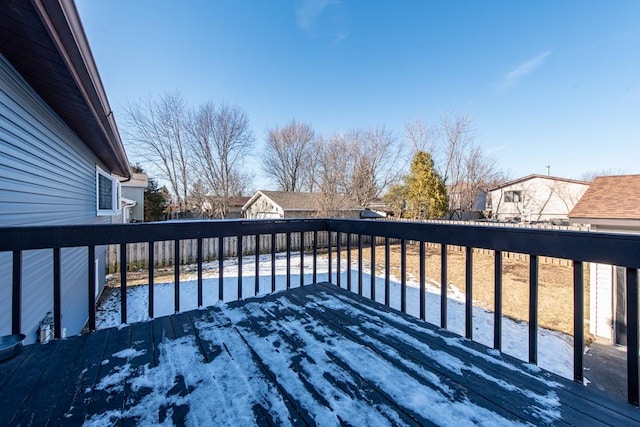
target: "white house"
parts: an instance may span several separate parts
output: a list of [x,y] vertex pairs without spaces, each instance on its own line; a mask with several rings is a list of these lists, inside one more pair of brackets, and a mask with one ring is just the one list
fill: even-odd
[[[246,202],[242,209],[244,213],[244,217],[248,219],[292,218],[318,217],[329,210],[322,195],[317,193],[275,191],[259,190]],[[336,209],[329,209],[338,213],[334,216],[350,218],[359,218],[362,210],[356,203],[346,196],[337,195],[330,202]]]
[[[594,231],[635,234],[640,234],[640,175],[626,175],[622,176],[607,176],[597,177],[580,200],[569,214],[570,222],[578,224],[589,224]],[[614,344],[626,345],[626,292],[625,269],[609,265],[590,263],[590,332],[599,337],[605,338]]]
[[[120,186],[113,173],[126,177],[132,173],[103,87],[74,4],[71,0],[48,1],[14,1],[2,1],[0,8],[0,157],[0,227],[49,225],[110,224],[112,216],[120,214]],[[29,342],[35,341],[39,324],[53,309],[53,257],[51,249],[22,252],[22,316],[19,326]],[[68,334],[79,334],[88,317],[88,261],[87,248],[63,248],[61,252],[62,276],[62,325]],[[11,333],[11,286],[7,285],[12,275],[12,253],[0,253],[0,335]],[[96,247],[96,272],[104,271],[104,248]],[[96,274],[98,293],[104,283],[104,275]]]
[[133,173],[130,178],[116,177],[120,182],[121,188],[121,215],[113,218],[115,223],[144,222],[144,193],[148,186],[148,176],[143,173]]
[[510,181],[490,189],[487,204],[487,210],[490,210],[494,219],[501,220],[519,219],[525,222],[534,221],[567,220],[568,214],[589,187],[589,182],[551,176],[534,174],[516,180]]

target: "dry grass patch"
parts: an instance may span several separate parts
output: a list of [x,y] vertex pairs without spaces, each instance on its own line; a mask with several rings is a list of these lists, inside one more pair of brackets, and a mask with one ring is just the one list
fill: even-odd
[[[573,335],[573,269],[566,260],[542,258],[539,261],[539,285],[538,318],[541,327]],[[511,319],[527,322],[529,317],[528,307],[529,303],[529,256],[521,254],[503,254],[503,314]],[[494,308],[494,251],[473,249],[473,303],[492,312]],[[461,292],[465,292],[465,249],[451,246],[448,250],[447,263],[447,275],[448,283],[458,288]],[[426,252],[426,274],[428,281],[440,283],[441,272],[440,245],[428,245]],[[407,276],[419,278],[419,246],[407,243]],[[393,275],[400,278],[400,244],[390,245],[390,270]],[[384,275],[384,246],[379,244],[376,248],[376,274]],[[589,317],[589,279],[588,264],[585,264],[585,318]],[[363,250],[363,261],[370,263],[370,248],[366,246]],[[352,249],[352,257],[353,269],[357,264],[358,249]],[[342,251],[341,259],[346,260],[346,251]],[[584,330],[588,337],[588,327]]]

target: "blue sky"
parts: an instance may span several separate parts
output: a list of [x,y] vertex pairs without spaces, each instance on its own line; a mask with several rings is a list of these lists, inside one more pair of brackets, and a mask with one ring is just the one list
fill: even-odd
[[[514,178],[533,173],[546,173],[549,164],[553,175],[576,178],[588,171],[610,169],[640,174],[640,1],[470,1],[340,1],[336,0],[212,1],[173,1],[77,0],[78,9],[116,119],[123,128],[126,102],[179,89],[193,104],[211,100],[238,105],[246,111],[258,142],[256,153],[260,152],[267,128],[284,124],[293,118],[311,123],[317,133],[326,135],[359,127],[388,126],[402,139],[405,122],[416,119],[436,123],[443,114],[465,114],[474,119],[476,141],[496,157],[500,166]],[[269,187],[259,169],[255,187]],[[260,167],[257,159],[248,167]]]

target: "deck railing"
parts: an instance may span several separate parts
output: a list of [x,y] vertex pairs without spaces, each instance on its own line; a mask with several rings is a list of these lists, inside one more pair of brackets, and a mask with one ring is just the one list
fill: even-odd
[[[153,302],[154,254],[154,241],[174,241],[174,259],[180,259],[180,240],[196,239],[197,289],[198,307],[203,305],[202,239],[218,238],[218,253],[223,253],[224,240],[235,236],[238,254],[244,254],[243,237],[271,236],[271,292],[276,290],[275,260],[276,256],[276,235],[286,235],[286,288],[299,284],[291,284],[291,235],[299,234],[299,250],[302,258],[306,249],[313,257],[313,282],[317,280],[318,233],[326,234],[328,258],[328,277],[333,278],[333,259],[337,273],[342,271],[342,251],[346,249],[346,264],[352,269],[351,252],[355,243],[358,255],[357,270],[357,290],[349,273],[344,284],[339,273],[334,284],[363,295],[364,286],[369,285],[371,298],[376,299],[375,274],[371,274],[371,284],[363,283],[362,252],[370,250],[371,266],[376,266],[375,247],[381,242],[384,249],[384,304],[390,305],[390,243],[398,241],[400,246],[400,309],[405,313],[407,306],[407,242],[419,244],[419,318],[426,320],[425,273],[426,243],[438,243],[441,248],[440,327],[447,328],[447,248],[452,245],[465,247],[465,337],[473,339],[473,248],[495,250],[494,281],[494,349],[502,349],[502,252],[522,253],[529,255],[528,361],[537,364],[538,298],[538,262],[540,257],[568,258],[573,264],[574,372],[574,381],[583,382],[584,312],[584,262],[596,262],[626,268],[627,362],[628,402],[639,405],[638,270],[640,266],[640,236],[589,232],[401,222],[329,219],[303,219],[299,220],[243,220],[117,225],[0,228],[0,252],[12,251],[12,332],[21,332],[22,307],[22,251],[49,248],[53,253],[53,312],[55,337],[62,336],[62,277],[60,252],[62,248],[86,247],[88,255],[88,327],[93,330],[96,326],[95,275],[95,252],[97,246],[120,244],[120,265],[127,266],[127,243],[149,242],[149,299]],[[120,275],[121,322],[127,323],[127,274]],[[177,264],[174,268],[174,309],[180,312],[180,270]],[[238,256],[238,299],[243,297],[242,256]],[[223,299],[223,257],[219,257],[219,287],[218,299]],[[300,286],[304,285],[304,262],[300,262]],[[254,294],[259,292],[259,275],[256,273]],[[152,302],[149,306],[149,318],[154,316]],[[256,266],[259,262],[260,252],[255,250]]]

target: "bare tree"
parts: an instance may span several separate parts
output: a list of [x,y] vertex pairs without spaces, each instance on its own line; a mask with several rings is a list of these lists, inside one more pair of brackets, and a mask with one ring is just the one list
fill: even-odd
[[457,211],[468,211],[475,210],[474,205],[480,193],[499,179],[500,173],[498,172],[495,159],[486,154],[482,147],[474,142],[473,121],[466,115],[448,115],[442,117],[438,126],[429,126],[419,120],[405,124],[406,138],[412,143],[414,150],[432,153],[436,168],[448,189],[450,203],[451,217]]
[[185,100],[179,92],[167,92],[157,100],[150,98],[145,101],[130,103],[126,108],[126,127],[125,133],[138,155],[151,163],[160,177],[168,181],[176,203],[184,211],[188,205],[188,195],[190,180],[189,160],[190,156],[186,127],[187,106]]
[[583,181],[592,182],[594,181],[596,177],[601,176],[607,176],[624,175],[628,173],[623,170],[619,169],[610,168],[606,169],[597,170],[586,172],[581,175],[579,179]]
[[192,147],[199,174],[209,191],[213,208],[221,218],[225,218],[229,211],[231,198],[240,196],[252,177],[247,171],[242,168],[242,164],[253,148],[255,140],[249,126],[249,122],[246,115],[239,107],[224,105],[217,106],[212,103],[206,103],[198,108],[193,114],[190,129],[192,136]]
[[360,206],[367,206],[374,198],[379,197],[384,190],[391,184],[397,181],[402,174],[402,166],[404,162],[404,154],[403,147],[393,133],[383,126],[374,129],[356,130],[349,132],[345,136],[350,162],[348,167],[345,185],[347,192],[351,194]]
[[269,176],[273,176],[282,191],[300,191],[304,189],[312,190],[314,180],[312,176],[313,168],[312,162],[313,152],[314,131],[308,123],[293,120],[281,128],[269,129],[263,161],[263,167]]
[[317,153],[315,167],[316,171],[316,186],[320,195],[319,200],[320,206],[319,215],[323,217],[331,217],[338,216],[340,209],[344,202],[344,196],[346,192],[347,172],[349,160],[349,156],[345,154],[348,147],[347,140],[341,135],[337,134],[328,139],[318,139],[316,142],[316,151]]
[[437,150],[439,136],[440,130],[435,126],[431,126],[419,119],[405,123],[405,135],[412,145],[412,154],[421,151],[434,154]]

